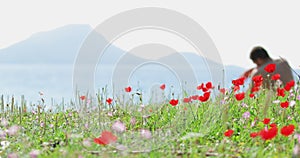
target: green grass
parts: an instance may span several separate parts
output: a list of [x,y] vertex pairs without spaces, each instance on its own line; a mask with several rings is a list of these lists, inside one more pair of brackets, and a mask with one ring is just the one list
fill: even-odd
[[[105,101],[105,94],[101,94],[93,102],[89,103],[85,100],[76,99],[77,104],[71,102],[65,106],[61,104],[50,108],[47,104],[42,101],[36,105],[28,105],[23,97],[19,104],[13,99],[6,101],[2,98],[0,102],[1,108],[1,118],[7,121],[7,125],[1,124],[1,133],[7,133],[0,138],[2,142],[6,141],[10,143],[6,148],[1,146],[1,158],[13,153],[21,157],[30,157],[29,153],[33,150],[39,150],[39,157],[137,157],[281,157],[292,157],[294,147],[298,141],[295,136],[299,131],[298,123],[300,119],[299,114],[300,110],[298,96],[298,89],[294,89],[291,96],[287,91],[285,97],[277,97],[275,92],[264,90],[260,91],[256,98],[251,98],[247,95],[243,101],[237,101],[232,93],[218,96],[214,101],[210,100],[204,103],[197,101],[186,103],[181,102],[176,106],[171,106],[168,100],[158,105],[147,105],[141,112],[139,101],[130,100],[123,106],[117,98],[109,109]],[[249,133],[261,131],[266,125],[261,122],[265,118],[271,118],[271,123],[276,123],[278,127],[278,134],[274,139],[265,141],[259,137],[251,138]],[[104,146],[94,143],[93,139],[99,136],[104,129],[113,132],[118,138],[117,142]],[[286,138],[280,134],[281,127],[291,124],[295,125],[295,132]],[[122,133],[115,132],[110,128],[116,120],[122,121],[126,127],[126,131]],[[295,101],[295,106],[282,109],[278,103],[272,103],[276,100],[285,101]],[[152,133],[151,139],[142,139],[139,135],[139,129],[149,129]],[[9,135],[7,130],[15,124],[19,127],[17,134]],[[225,137],[224,132],[228,129],[234,130],[234,134],[230,137]],[[116,149],[117,144],[126,146],[127,150]],[[243,118],[243,114],[248,111],[251,116],[247,119]],[[134,116],[135,124],[129,123]],[[256,120],[255,126],[250,125]],[[110,111],[114,116],[109,116]]]

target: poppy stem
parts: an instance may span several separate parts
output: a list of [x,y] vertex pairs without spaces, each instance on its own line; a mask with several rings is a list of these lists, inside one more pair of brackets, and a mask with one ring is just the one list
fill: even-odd
[[283,109],[282,120],[284,121],[286,117],[286,109]]
[[194,113],[194,111],[191,105],[191,103],[188,103],[188,105],[190,108],[192,112],[193,118],[194,116],[194,121],[197,119]]

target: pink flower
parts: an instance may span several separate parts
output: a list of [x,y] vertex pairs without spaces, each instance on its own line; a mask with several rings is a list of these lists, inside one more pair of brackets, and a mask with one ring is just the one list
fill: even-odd
[[116,121],[112,126],[112,128],[114,131],[122,133],[123,132],[126,130],[126,126],[124,125],[125,124],[120,121]]
[[89,128],[89,124],[87,122],[85,125],[86,130],[87,129]]
[[130,121],[131,126],[132,125],[135,125],[136,124],[136,120],[133,116]]
[[40,151],[38,150],[32,150],[29,154],[30,157],[33,158],[37,158],[40,153]]
[[83,146],[88,147],[92,146],[91,145],[91,143],[89,139],[84,139],[83,142]]
[[251,123],[251,127],[254,127],[256,123],[256,120],[255,120]]
[[88,98],[86,103],[88,106],[91,102],[90,98],[89,100]]
[[0,138],[2,138],[2,139],[6,137],[6,132],[1,130],[0,131]]
[[44,127],[45,123],[44,125],[44,122],[41,122],[40,125],[40,127]]
[[8,125],[8,121],[4,118],[2,118],[1,121],[1,126],[6,127]]
[[15,153],[11,153],[7,155],[7,158],[18,158],[18,155]]
[[112,117],[113,116],[113,112],[110,111],[106,114],[108,114],[108,116]]
[[249,106],[245,103],[241,103],[241,106],[245,108],[247,108]]
[[247,119],[250,118],[250,112],[248,111],[243,114],[243,118]]
[[16,125],[14,125],[10,127],[7,132],[9,136],[13,136],[16,135],[19,130],[20,127]]
[[140,132],[141,136],[146,139],[151,139],[152,135],[150,131],[146,129],[141,129]]

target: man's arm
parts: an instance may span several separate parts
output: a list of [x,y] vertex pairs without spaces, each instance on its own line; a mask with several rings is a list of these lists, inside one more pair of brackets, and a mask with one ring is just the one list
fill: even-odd
[[242,74],[242,77],[248,78],[252,76],[250,75],[254,72],[252,71],[256,68],[252,68],[248,70]]

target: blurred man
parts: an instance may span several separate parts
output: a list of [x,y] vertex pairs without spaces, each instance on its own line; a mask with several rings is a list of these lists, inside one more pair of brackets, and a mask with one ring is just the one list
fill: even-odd
[[[258,46],[253,48],[250,54],[250,59],[258,66],[247,71],[242,75],[247,78],[259,75],[262,75],[264,79],[263,86],[265,88],[270,88],[269,85],[270,82],[267,80],[271,80],[271,76],[275,74],[280,74],[280,81],[281,79],[283,85],[287,85],[285,84],[292,80],[293,80],[293,76],[291,68],[286,60],[282,59],[278,59],[274,60],[271,58],[270,57],[266,50],[262,47]],[[275,71],[271,73],[269,77],[268,76],[269,73],[264,70],[264,69],[268,64],[276,64],[276,67]]]

